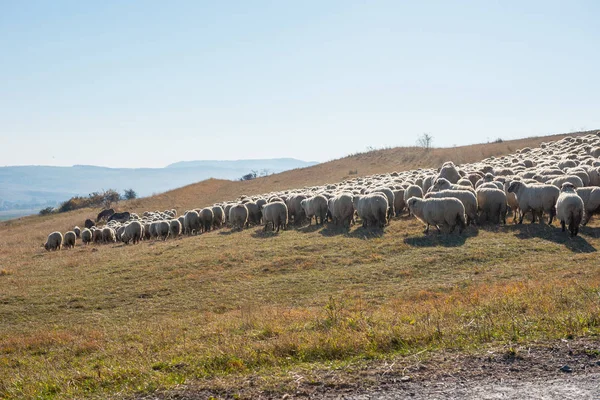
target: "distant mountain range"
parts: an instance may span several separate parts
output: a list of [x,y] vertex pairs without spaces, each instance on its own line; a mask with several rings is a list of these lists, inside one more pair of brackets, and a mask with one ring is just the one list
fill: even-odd
[[164,168],[111,168],[83,165],[68,167],[38,166],[16,166],[0,167],[0,210],[43,208],[47,206],[55,205],[74,196],[86,196],[90,193],[108,189],[114,189],[121,193],[130,188],[136,191],[139,197],[143,197],[173,189],[210,178],[235,180],[253,171],[261,175],[277,173],[292,169],[308,167],[318,163],[288,158],[264,159],[225,161],[214,160],[184,161],[171,164]]

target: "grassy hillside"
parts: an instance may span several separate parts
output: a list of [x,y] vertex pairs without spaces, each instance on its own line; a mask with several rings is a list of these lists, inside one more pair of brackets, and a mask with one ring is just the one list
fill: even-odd
[[[265,235],[260,226],[233,233],[227,228],[198,236],[126,246],[121,244],[83,247],[48,254],[40,247],[49,231],[69,229],[97,210],[80,210],[66,214],[26,218],[0,223],[0,398],[41,398],[120,397],[190,384],[220,389],[232,395],[243,386],[249,373],[263,377],[251,384],[278,393],[293,389],[294,370],[331,367],[368,360],[394,358],[429,350],[433,352],[447,350],[470,351],[499,343],[511,345],[541,340],[598,335],[600,331],[600,271],[597,266],[597,250],[600,246],[600,226],[595,220],[572,240],[556,226],[532,225],[468,229],[463,236],[423,235],[420,223],[405,216],[392,222],[384,231],[371,232],[355,226],[348,232],[330,227],[306,227]],[[338,181],[355,169],[362,175],[421,166],[436,166],[449,158],[462,163],[555,139],[537,138],[505,143],[436,150],[414,159],[415,149],[391,149],[353,156],[312,167],[246,182],[210,180],[120,206],[137,210],[196,207],[236,196]]]

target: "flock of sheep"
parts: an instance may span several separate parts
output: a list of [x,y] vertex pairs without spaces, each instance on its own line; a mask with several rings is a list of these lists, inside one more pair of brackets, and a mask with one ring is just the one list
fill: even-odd
[[523,148],[508,156],[487,158],[479,162],[457,166],[451,162],[446,162],[438,169],[421,169],[355,178],[334,184],[241,197],[234,201],[215,204],[206,208],[190,210],[178,217],[176,210],[144,212],[142,216],[132,213],[116,213],[112,210],[104,210],[98,216],[97,221],[108,220],[101,228],[88,219],[83,230],[77,227],[63,235],[59,232],[51,232],[44,247],[49,250],[73,247],[79,238],[83,244],[124,242],[135,244],[142,240],[193,235],[228,226],[235,230],[240,230],[252,225],[264,224],[264,231],[284,229],[291,223],[298,225],[315,220],[316,225],[328,222],[348,228],[359,218],[364,228],[382,228],[405,210],[425,224],[427,233],[432,225],[438,230],[450,233],[458,227],[459,235],[468,225],[505,223],[508,210],[513,212],[513,222],[521,224],[524,216],[530,213],[532,224],[538,219],[542,223],[546,214],[550,225],[555,217],[559,220],[563,231],[568,227],[571,236],[576,236],[581,224],[585,225],[594,213],[600,211],[600,133],[568,138],[541,144],[539,148]]

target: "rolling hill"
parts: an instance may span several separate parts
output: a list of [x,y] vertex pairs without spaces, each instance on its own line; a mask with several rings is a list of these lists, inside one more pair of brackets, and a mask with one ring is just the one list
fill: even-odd
[[[505,363],[528,357],[529,345],[581,338],[597,338],[600,333],[597,251],[600,246],[600,225],[595,219],[572,240],[557,227],[540,224],[470,227],[462,235],[423,235],[421,223],[405,215],[393,220],[383,231],[370,231],[356,225],[349,232],[329,225],[296,227],[276,234],[264,233],[258,225],[237,233],[225,228],[200,235],[131,245],[118,244],[82,246],[57,252],[45,252],[40,246],[51,231],[67,231],[99,210],[84,209],[62,214],[26,217],[0,223],[0,398],[174,398],[185,389],[191,398],[252,398],[307,394],[307,387],[340,388],[377,383],[368,372],[373,365],[394,373],[411,374],[426,358],[443,359],[468,354]],[[340,181],[349,176],[360,176],[420,167],[439,166],[443,161],[467,162],[504,154],[566,136],[560,135],[425,151],[413,148],[387,149],[358,154],[326,163],[243,182],[210,179],[154,196],[118,204],[119,209],[137,211],[177,208],[179,212],[239,196]]]

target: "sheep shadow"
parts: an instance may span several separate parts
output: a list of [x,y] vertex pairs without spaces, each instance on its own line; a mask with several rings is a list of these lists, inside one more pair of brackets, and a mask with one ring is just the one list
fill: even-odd
[[375,238],[381,238],[384,234],[385,228],[373,227],[368,227],[366,228],[359,224],[359,227],[352,231],[348,232],[346,236],[352,238],[356,238],[364,240],[367,240]]
[[423,232],[423,236],[409,237],[404,239],[404,243],[410,246],[417,247],[459,247],[464,245],[468,238],[476,237],[479,233],[479,228],[468,227],[459,235],[457,231],[450,233],[439,233],[433,228],[428,235]]
[[[219,231],[218,235],[224,235],[226,236],[231,235],[235,233],[241,232],[243,230],[235,229],[226,229],[228,230],[223,230]],[[197,234],[196,236],[198,236]]]
[[267,239],[279,236],[280,235],[282,230],[279,231],[281,232],[276,232],[269,229],[266,231],[264,231],[264,227],[262,228],[257,229],[250,235],[254,238],[261,239]]
[[345,227],[341,225],[336,225],[333,223],[327,223],[323,229],[318,232],[323,236],[327,237],[331,237],[341,235],[348,235],[350,231],[350,229]]
[[322,228],[323,228],[324,224],[320,225],[316,225],[310,224],[312,225],[306,225],[299,227],[296,229],[298,232],[307,233],[311,233],[317,231]]
[[559,244],[563,245],[568,249],[576,253],[592,253],[598,250],[593,246],[584,238],[580,234],[585,232],[581,228],[580,233],[577,237],[571,237],[568,231],[564,232],[558,227],[546,224],[534,223],[536,224],[521,224],[513,225],[513,230],[518,231],[514,235],[520,239],[526,239],[539,238]]

